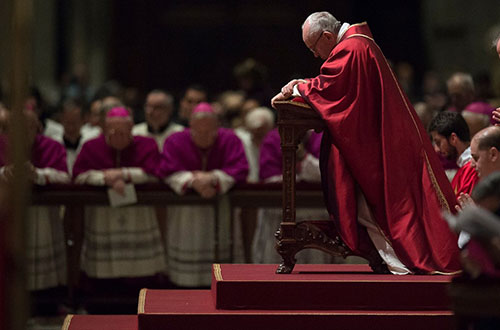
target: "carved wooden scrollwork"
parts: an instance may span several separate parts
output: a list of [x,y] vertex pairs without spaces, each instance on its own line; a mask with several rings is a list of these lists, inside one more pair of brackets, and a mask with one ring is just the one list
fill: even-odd
[[[283,274],[291,273],[296,261],[295,257],[296,253],[305,248],[315,248],[336,256],[346,257],[354,254],[345,244],[335,230],[333,222],[329,221],[307,221],[296,223],[295,205],[296,157],[297,146],[308,130],[313,129],[317,132],[324,130],[326,126],[318,113],[306,104],[292,101],[281,101],[276,104],[278,115],[278,124],[281,140],[283,163],[283,212],[282,221],[279,229],[275,235],[277,239],[276,249],[283,259],[276,272]],[[368,260],[372,269],[377,272],[384,273],[388,271],[375,249],[367,255],[361,256]]]

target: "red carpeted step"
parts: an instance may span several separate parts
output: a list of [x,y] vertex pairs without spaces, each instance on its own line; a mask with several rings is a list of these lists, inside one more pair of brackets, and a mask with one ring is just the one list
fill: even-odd
[[201,328],[205,330],[215,329],[219,330],[292,329],[341,329],[345,330],[356,329],[368,329],[372,330],[385,329],[403,329],[407,330],[420,329],[432,330],[436,329],[444,330],[453,328],[452,312],[446,311],[396,311],[366,310],[362,311],[348,310],[338,311],[304,310],[289,311],[277,310],[216,310],[209,290],[154,290],[142,289],[139,301],[139,330],[152,330],[173,329],[180,330]]
[[447,287],[452,277],[441,275],[382,275],[373,273],[368,265],[296,265],[292,274],[274,274],[278,265],[236,264],[214,264],[211,289],[215,306],[222,309],[278,309],[294,310],[307,309],[340,310],[447,310],[450,306],[450,301],[447,295]]
[[137,315],[68,315],[65,319],[62,330],[103,330],[101,329],[110,330],[138,330],[138,319]]

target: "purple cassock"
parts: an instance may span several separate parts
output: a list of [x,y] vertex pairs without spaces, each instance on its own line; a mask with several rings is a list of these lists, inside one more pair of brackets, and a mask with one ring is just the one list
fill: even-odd
[[88,141],[84,144],[75,162],[73,169],[73,177],[76,177],[80,174],[90,170],[103,170],[112,168],[131,167],[140,167],[148,174],[155,175],[157,166],[160,162],[160,157],[157,145],[154,139],[148,137],[138,136],[134,136],[132,142],[125,149],[118,151],[110,147],[106,142],[105,136],[102,134],[98,137]]
[[[278,129],[276,128],[267,134],[262,143],[260,153],[259,165],[260,167],[259,172],[260,180],[265,180],[271,177],[281,175],[282,173],[282,160],[281,141]],[[318,133],[312,132],[306,142],[305,147],[307,152],[316,158],[319,158],[322,137],[322,133]]]
[[[26,245],[25,254],[25,270],[27,289],[32,290],[41,290],[55,287],[65,283],[66,259],[64,233],[58,206],[45,206],[27,205],[27,217],[29,221],[26,230],[26,235],[23,239]],[[65,183],[69,181],[69,176],[67,172],[66,151],[63,145],[56,141],[42,135],[36,135],[32,147],[30,160],[37,173],[33,183],[40,185],[44,185],[52,183]],[[0,136],[0,167],[9,163],[7,152],[10,146],[6,136]]]
[[[63,145],[58,142],[43,135],[37,134],[32,147],[31,162],[35,168],[52,168],[63,172],[67,172],[66,151]],[[4,166],[8,163],[7,156],[7,150],[8,144],[6,135],[2,135],[0,138],[0,166]]]
[[490,124],[493,125],[497,122],[492,118],[492,112],[496,109],[488,103],[481,101],[477,101],[471,103],[466,106],[464,110],[467,111],[474,113],[483,114],[489,117],[490,119]]
[[191,137],[189,129],[172,134],[165,142],[162,155],[162,160],[159,172],[160,176],[165,177],[179,171],[202,171],[221,170],[231,177],[237,182],[244,182],[248,174],[248,164],[242,142],[230,129],[223,128],[219,128],[217,137],[213,145],[210,149],[203,151],[195,145]]

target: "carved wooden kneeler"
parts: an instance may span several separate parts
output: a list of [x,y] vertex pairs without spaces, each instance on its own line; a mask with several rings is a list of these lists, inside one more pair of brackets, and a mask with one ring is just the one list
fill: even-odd
[[[296,223],[296,192],[295,188],[296,178],[296,151],[298,145],[308,130],[313,129],[317,132],[324,130],[326,125],[317,112],[305,103],[290,101],[279,101],[276,105],[278,113],[278,126],[280,135],[283,161],[283,210],[282,221],[278,230],[275,235],[277,239],[276,248],[283,259],[275,273],[287,274],[292,272],[296,261],[295,254],[306,248],[315,248],[335,256],[346,257],[350,255],[356,255],[344,243],[336,231],[333,221],[327,220],[309,220]],[[370,255],[362,255],[369,261],[371,268],[378,272],[384,272],[383,262],[375,249]]]

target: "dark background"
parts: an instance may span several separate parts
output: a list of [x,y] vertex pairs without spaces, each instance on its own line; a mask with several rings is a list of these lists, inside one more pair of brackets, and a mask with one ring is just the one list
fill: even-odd
[[367,20],[376,41],[390,60],[395,63],[403,60],[412,64],[418,74],[425,66],[425,55],[420,28],[420,14],[419,1],[362,1],[358,0],[318,1],[210,1],[204,0],[172,1],[115,0],[112,9],[112,26],[108,76],[120,81],[126,86],[132,86],[144,91],[159,87],[178,93],[191,83],[200,83],[206,86],[212,95],[224,90],[237,88],[232,72],[234,65],[251,56],[268,67],[270,85],[276,90],[293,77],[307,77],[317,75],[322,60],[315,58],[303,44],[301,36],[301,24],[310,13],[325,10],[331,12],[341,22],[358,23]]

